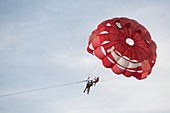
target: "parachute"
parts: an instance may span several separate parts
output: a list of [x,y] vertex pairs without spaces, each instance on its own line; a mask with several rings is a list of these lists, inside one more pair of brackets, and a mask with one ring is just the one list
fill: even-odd
[[151,73],[152,69],[155,64],[156,60],[156,48],[157,48],[156,44],[151,38],[150,34],[147,29],[136,21],[135,20],[123,17],[119,17],[121,18],[115,18],[104,21],[98,25],[97,29],[94,30],[89,37],[87,49],[88,52],[93,55],[100,59],[102,62],[104,67],[109,68],[116,74],[122,74],[127,77],[131,77],[132,76],[140,80],[144,79]]

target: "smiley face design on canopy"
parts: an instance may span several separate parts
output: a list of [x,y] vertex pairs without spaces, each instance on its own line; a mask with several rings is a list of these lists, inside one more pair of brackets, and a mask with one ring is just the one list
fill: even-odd
[[156,61],[156,45],[154,41],[151,38],[150,34],[147,29],[136,21],[132,19],[124,18],[114,18],[105,21],[99,24],[97,28],[92,33],[89,37],[87,49],[87,51],[100,59],[105,67],[107,68],[111,68],[114,73],[118,74],[122,74],[127,77],[129,77],[133,76],[138,79],[140,80],[146,78],[151,72],[154,65]]

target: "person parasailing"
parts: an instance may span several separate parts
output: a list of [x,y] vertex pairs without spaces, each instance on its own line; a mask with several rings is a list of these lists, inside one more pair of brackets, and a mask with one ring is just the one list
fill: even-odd
[[91,78],[89,77],[88,77],[86,86],[83,92],[85,93],[87,89],[87,94],[89,94],[90,90],[90,89],[93,85],[94,83],[94,87],[99,80],[99,77],[96,77],[92,80],[88,80]]

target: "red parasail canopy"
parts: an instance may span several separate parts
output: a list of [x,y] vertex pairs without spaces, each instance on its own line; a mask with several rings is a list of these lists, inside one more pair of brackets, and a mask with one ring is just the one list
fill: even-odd
[[105,67],[107,68],[111,68],[114,73],[118,74],[122,74],[127,77],[129,77],[133,76],[138,79],[140,80],[146,78],[151,72],[152,68],[154,65],[156,61],[156,45],[154,41],[151,38],[150,34],[145,27],[138,23],[137,21],[130,19],[122,17],[123,18],[115,18],[107,20],[103,22],[98,25],[97,29],[95,29],[89,37],[87,49],[88,52],[94,55],[100,59]]

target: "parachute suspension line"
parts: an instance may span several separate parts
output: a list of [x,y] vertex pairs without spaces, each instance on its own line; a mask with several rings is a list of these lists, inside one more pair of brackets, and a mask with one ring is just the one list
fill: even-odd
[[[100,76],[105,72],[106,68],[103,67],[102,64],[101,65],[97,65],[97,69],[95,70],[91,73],[89,73],[88,77],[91,77],[89,78],[96,76]],[[94,57],[94,56],[93,55],[93,57]],[[109,63],[109,62],[108,61],[108,63]],[[106,64],[107,64],[107,63],[106,62]],[[89,67],[90,67],[90,66],[89,65]]]
[[[107,72],[109,71],[107,70],[106,72],[106,69],[109,69],[107,68],[102,67],[102,65],[98,65],[100,66],[94,71],[90,74],[89,74],[88,78],[89,77],[99,76],[97,77],[101,76]],[[110,76],[110,77],[114,77],[112,76]],[[107,75],[109,74],[105,74]],[[109,77],[109,76],[108,76],[108,77]]]
[[[94,57],[96,56],[90,55],[90,62],[88,64],[88,69],[89,67],[88,72],[88,77],[91,77],[89,78],[96,76],[98,76],[103,73],[105,69],[104,70],[104,66],[103,68],[101,64],[99,66],[98,63],[97,64],[96,60],[99,60]],[[95,65],[94,66],[94,64],[95,64]]]
[[41,90],[45,90],[54,88],[66,86],[70,85],[77,84],[85,82],[87,82],[87,80],[83,80],[81,81],[73,82],[61,84],[52,86],[44,87],[35,89],[22,91],[18,92],[9,93],[0,95],[0,98],[5,97],[16,95],[28,93],[32,92],[36,92]]
[[104,71],[104,68],[100,67],[94,71],[90,74],[89,73],[89,77],[97,76],[101,75]]

